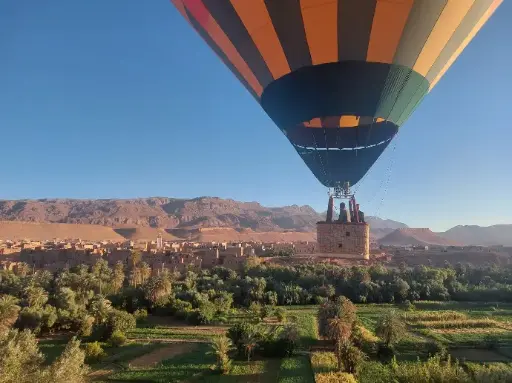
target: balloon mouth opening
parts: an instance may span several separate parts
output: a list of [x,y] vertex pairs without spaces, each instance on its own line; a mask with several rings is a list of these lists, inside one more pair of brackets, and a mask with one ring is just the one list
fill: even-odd
[[362,145],[351,147],[323,147],[313,146],[293,145],[297,149],[318,151],[333,152],[348,151],[346,152],[354,151],[365,150],[381,146],[382,145],[388,145],[393,138],[392,137],[385,140],[375,143],[368,145]]
[[297,125],[298,127],[315,128],[356,128],[360,126],[365,126],[388,121],[381,117],[366,116],[348,115],[340,115],[338,116],[334,116],[320,117],[312,118],[311,120],[305,121]]

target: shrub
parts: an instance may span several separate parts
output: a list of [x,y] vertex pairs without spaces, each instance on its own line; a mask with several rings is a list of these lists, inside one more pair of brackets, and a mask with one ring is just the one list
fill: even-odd
[[127,338],[125,334],[123,332],[119,331],[114,331],[110,337],[109,340],[109,345],[112,347],[119,347],[123,345],[127,342]]
[[262,307],[259,303],[255,302],[251,302],[249,307],[248,310],[252,318],[258,321],[261,319]]
[[409,322],[430,321],[451,321],[462,320],[467,319],[467,315],[465,313],[454,311],[436,311],[434,312],[420,312],[408,313],[404,314],[404,318]]
[[468,363],[467,366],[470,374],[473,378],[476,383],[503,383],[512,381],[512,367],[504,363],[495,363],[487,365],[483,365]]
[[279,307],[275,309],[274,313],[276,317],[279,322],[286,322],[287,312],[284,308],[281,307]]
[[148,313],[146,309],[137,309],[133,314],[136,320],[136,322],[141,324],[147,322]]
[[228,331],[227,336],[232,342],[237,351],[238,356],[242,356],[246,355],[246,340],[253,338],[257,334],[259,335],[254,325],[248,322],[243,322],[233,325]]
[[452,320],[426,321],[418,321],[417,324],[419,327],[435,329],[447,329],[470,328],[491,328],[499,326],[498,322],[494,320],[486,318],[487,319],[474,319]]
[[292,356],[298,344],[299,335],[296,325],[289,325],[279,330],[270,332],[261,338],[264,338],[258,341],[258,351],[262,356],[272,358],[283,358]]
[[125,332],[132,329],[136,327],[136,321],[135,317],[127,312],[119,310],[112,310],[109,314],[107,321],[108,330],[109,336],[116,331]]
[[426,350],[428,355],[432,357],[433,356],[438,355],[442,358],[445,359],[447,355],[447,349],[444,345],[437,341],[429,341],[425,344],[425,348]]
[[395,358],[393,360],[391,366],[394,377],[392,381],[412,383],[450,382],[451,383],[463,383],[471,381],[469,377],[459,365],[457,362],[452,363],[450,357],[444,363],[439,356],[435,356],[430,358],[425,362],[418,361],[414,363],[406,363],[408,362],[397,363]]
[[108,340],[114,332],[119,331],[124,333],[136,327],[136,321],[134,315],[128,313],[124,311],[114,309],[109,312],[106,322],[99,325],[95,326],[93,334],[93,339],[102,340]]
[[338,368],[341,372],[342,368],[345,372],[352,373],[350,374],[356,373],[357,369],[362,361],[367,357],[361,350],[356,347],[347,339],[341,339],[336,341],[335,350],[335,355],[338,361]]
[[87,343],[85,346],[85,355],[87,363],[94,363],[98,362],[106,356],[106,354],[100,344],[100,343],[96,341],[96,342]]
[[388,362],[394,358],[395,356],[395,350],[393,346],[394,345],[389,345],[385,343],[379,343],[377,347],[377,356],[380,360],[384,362]]
[[357,381],[353,375],[348,373],[342,372],[330,372],[324,373],[315,374],[315,382],[318,383],[357,383]]
[[405,300],[402,305],[402,309],[409,312],[414,311],[416,307],[415,306],[415,305],[408,300]]
[[263,305],[261,308],[260,314],[260,318],[263,320],[264,319],[272,316],[274,312],[274,308],[272,306],[268,305]]

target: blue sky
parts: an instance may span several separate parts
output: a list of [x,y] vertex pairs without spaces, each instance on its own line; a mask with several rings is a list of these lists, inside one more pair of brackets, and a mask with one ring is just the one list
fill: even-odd
[[[167,0],[92,0],[72,1],[0,0],[0,128],[1,132],[0,199],[60,197],[81,198],[123,198],[157,196],[192,197],[207,195],[261,203],[270,206],[307,204],[324,211],[328,192],[313,176],[283,135],[236,79],[184,20]],[[364,213],[403,221],[411,226],[445,230],[457,224],[481,224],[512,223],[512,128],[510,120],[512,77],[510,73],[512,46],[508,40],[512,34],[512,2],[506,0],[401,130],[399,135],[357,188],[357,196]]]

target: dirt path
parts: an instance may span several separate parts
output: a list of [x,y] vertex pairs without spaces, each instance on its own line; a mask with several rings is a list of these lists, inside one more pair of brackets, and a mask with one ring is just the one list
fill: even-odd
[[169,359],[173,357],[193,350],[198,345],[190,343],[187,344],[183,343],[179,343],[167,346],[159,348],[153,351],[136,358],[129,362],[130,368],[140,368],[153,367],[157,364],[163,360]]

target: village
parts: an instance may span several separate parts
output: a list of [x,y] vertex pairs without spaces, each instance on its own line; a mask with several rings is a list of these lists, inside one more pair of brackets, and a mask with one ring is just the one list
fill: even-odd
[[0,269],[15,269],[19,263],[24,263],[35,269],[44,269],[54,272],[80,265],[94,265],[98,259],[103,258],[112,266],[119,262],[128,264],[133,253],[140,254],[140,261],[146,262],[156,274],[159,270],[166,269],[182,272],[191,267],[196,268],[211,268],[217,266],[221,266],[236,270],[242,267],[248,256],[263,256],[312,254],[316,252],[316,242],[276,243],[234,242],[209,242],[205,243],[184,241],[176,242],[164,241],[160,235],[154,241],[128,241],[122,242],[102,241],[98,242],[84,241],[80,239],[53,239],[44,241],[22,240],[0,240]]

